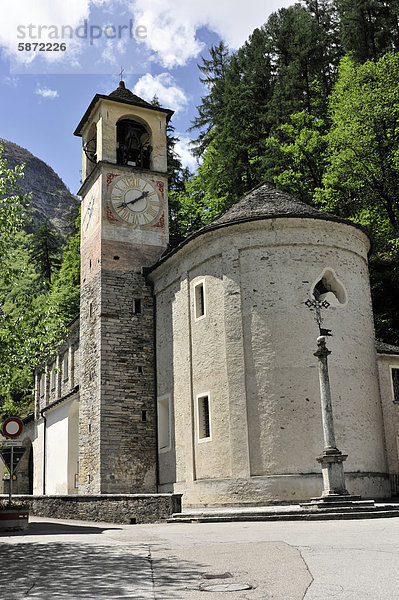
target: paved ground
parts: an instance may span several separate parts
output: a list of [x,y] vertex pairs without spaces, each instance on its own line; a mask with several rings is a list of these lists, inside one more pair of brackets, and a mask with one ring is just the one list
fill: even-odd
[[[117,600],[198,600],[228,600],[399,600],[399,522],[398,518],[354,521],[219,523],[213,524],[113,525],[33,518],[28,532],[0,535],[0,600],[19,600],[27,597],[45,600]],[[249,584],[253,589],[240,591],[200,591],[209,585]]]

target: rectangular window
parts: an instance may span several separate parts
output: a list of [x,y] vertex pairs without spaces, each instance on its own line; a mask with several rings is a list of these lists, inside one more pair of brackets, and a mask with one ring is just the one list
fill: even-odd
[[142,312],[141,299],[137,298],[133,299],[133,313],[135,314],[139,314]]
[[198,320],[206,316],[205,292],[205,281],[203,280],[194,285],[194,304],[195,320]]
[[69,362],[68,351],[64,354],[63,359],[63,379],[64,381],[68,380],[69,376]]
[[45,375],[46,374],[42,373],[40,379],[40,397],[44,397],[45,393]]
[[391,367],[392,380],[393,392],[393,398],[394,402],[398,402],[399,404],[399,368],[393,368]]
[[210,401],[209,394],[204,395],[197,396],[197,407],[198,429],[198,435],[199,441],[211,440],[210,405]]
[[51,370],[51,390],[54,390],[56,386],[56,370],[54,365]]
[[160,452],[168,452],[171,448],[171,395],[166,395],[159,398],[158,401],[158,447]]

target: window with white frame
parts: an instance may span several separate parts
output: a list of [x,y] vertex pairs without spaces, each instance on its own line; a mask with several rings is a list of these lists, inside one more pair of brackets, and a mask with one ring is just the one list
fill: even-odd
[[392,389],[393,387],[393,401],[399,403],[399,368],[397,368],[391,367]]
[[202,280],[194,285],[194,313],[196,321],[205,317],[206,315],[206,310],[205,287],[205,280]]
[[160,452],[168,452],[171,448],[171,397],[169,394],[163,396],[159,398],[157,403],[158,407],[158,447]]
[[209,441],[211,438],[211,420],[210,401],[210,397],[209,393],[197,396],[197,412],[198,434],[198,438],[200,442],[205,441]]

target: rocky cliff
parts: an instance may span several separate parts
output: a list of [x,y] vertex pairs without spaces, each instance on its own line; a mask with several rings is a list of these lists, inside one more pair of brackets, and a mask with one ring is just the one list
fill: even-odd
[[25,178],[19,182],[23,192],[32,192],[29,214],[32,223],[26,228],[31,231],[34,226],[34,222],[41,221],[48,217],[54,228],[64,235],[67,234],[70,228],[71,220],[76,213],[78,205],[78,199],[71,194],[57,174],[48,165],[25,149],[9,141],[0,138],[0,144],[4,149],[2,157],[7,159],[7,167],[12,169],[15,165],[25,163]]

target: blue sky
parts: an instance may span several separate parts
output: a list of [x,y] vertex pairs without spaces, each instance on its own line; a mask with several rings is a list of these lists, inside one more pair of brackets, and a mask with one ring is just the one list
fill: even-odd
[[74,194],[80,186],[81,140],[73,136],[74,129],[96,93],[108,94],[118,86],[120,69],[123,65],[126,85],[138,95],[150,101],[156,93],[162,105],[177,111],[172,121],[181,140],[179,150],[184,163],[193,168],[194,164],[186,145],[190,135],[187,130],[196,113],[195,108],[205,90],[200,82],[197,64],[210,46],[223,39],[233,51],[243,44],[255,27],[261,26],[272,12],[293,3],[288,0],[248,0],[244,3],[234,0],[99,0],[0,0],[1,15],[0,32],[0,94],[1,118],[0,137],[17,143],[48,163],[60,176]]

